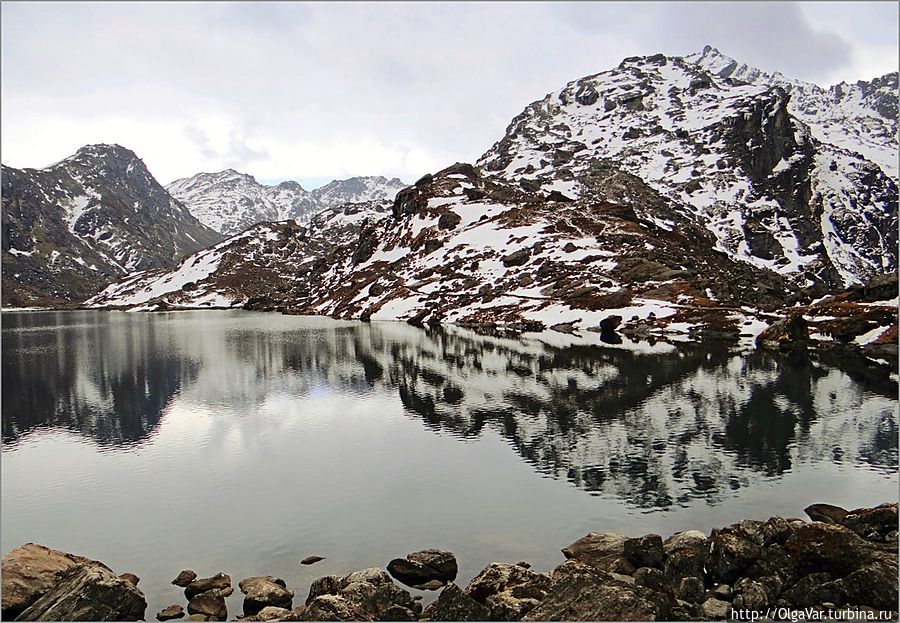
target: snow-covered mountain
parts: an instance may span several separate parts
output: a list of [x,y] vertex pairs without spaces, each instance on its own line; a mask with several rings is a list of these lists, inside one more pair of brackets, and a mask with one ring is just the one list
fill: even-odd
[[389,179],[382,176],[365,176],[339,180],[335,180],[311,192],[322,208],[336,207],[345,204],[387,200],[392,201],[397,193],[409,185],[396,178]]
[[[560,191],[575,199],[584,196],[583,176],[597,157],[614,160],[626,171],[638,176],[675,204],[685,206],[684,216],[706,227],[716,237],[716,247],[733,258],[782,274],[801,287],[823,282],[830,286],[854,285],[897,268],[896,126],[896,73],[852,88],[838,85],[829,91],[738,65],[708,46],[702,53],[684,58],[657,56],[626,58],[616,69],[579,79],[529,105],[510,125],[506,133],[477,163],[489,172],[532,187]],[[894,161],[893,170],[880,162]],[[754,82],[737,81],[734,74]]]
[[3,305],[19,306],[80,302],[107,284],[128,274],[149,269],[173,267],[182,257],[221,239],[220,235],[202,225],[154,179],[144,164],[133,152],[118,145],[87,145],[70,157],[43,169],[17,169],[4,166],[2,173],[2,263]]
[[789,94],[788,111],[807,126],[815,139],[859,153],[879,166],[896,181],[898,177],[897,125],[898,121],[898,73],[893,72],[869,81],[859,81],[853,84],[841,83],[825,89],[815,84],[788,78],[777,72],[768,74],[725,55],[708,45],[701,52],[684,58],[717,78],[728,78],[738,82],[782,88]]
[[[757,73],[758,85],[712,74],[700,65],[722,56],[709,49],[687,58],[658,56],[627,58],[618,68],[577,80],[531,104],[512,121],[506,133],[474,166],[457,163],[398,192],[390,213],[360,208],[324,212],[309,227],[265,223],[221,245],[215,255],[189,257],[177,271],[142,275],[107,288],[91,304],[139,306],[146,309],[219,305],[274,309],[347,318],[404,319],[414,323],[502,324],[567,331],[619,325],[622,333],[636,335],[755,335],[774,319],[789,312],[807,312],[820,336],[863,343],[896,338],[896,282],[839,293],[844,287],[875,283],[895,273],[897,265],[897,184],[890,174],[863,152],[885,138],[867,134],[863,111],[851,116],[841,145],[827,142],[791,110],[791,93]],[[878,108],[890,106],[890,92],[873,82],[865,89],[878,91]],[[865,136],[857,150],[849,150],[855,132]]]
[[174,197],[185,204],[195,217],[209,227],[225,235],[236,234],[259,222],[294,219],[299,222],[306,222],[317,212],[325,208],[343,204],[379,200],[389,200],[406,185],[396,178],[389,180],[383,177],[357,177],[333,182],[312,191],[307,191],[297,182],[287,181],[274,185],[262,185],[252,176],[229,169],[218,173],[202,173],[175,181],[166,186],[167,191]]

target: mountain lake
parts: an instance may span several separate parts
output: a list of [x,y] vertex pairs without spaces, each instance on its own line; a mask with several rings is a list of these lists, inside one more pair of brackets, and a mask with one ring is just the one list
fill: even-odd
[[[451,550],[459,560],[462,587],[491,561],[529,561],[537,571],[548,571],[564,560],[560,549],[591,531],[662,535],[693,528],[705,531],[747,518],[800,517],[809,503],[829,503],[851,508],[898,500],[897,377],[883,366],[833,350],[786,353],[735,350],[724,344],[601,343],[596,333],[571,336],[552,332],[493,338],[457,327],[416,328],[399,322],[370,323],[239,311],[148,313],[72,311],[2,313],[2,552],[31,541],[103,561],[118,573],[135,572],[148,601],[147,618],[169,604],[186,603],[181,589],[169,583],[184,568],[206,577],[220,571],[234,579],[267,574],[284,578],[301,604],[314,578],[377,566],[418,549],[434,547]],[[241,613],[241,593],[228,598],[229,616]],[[298,562],[313,553],[327,558],[304,567]]]

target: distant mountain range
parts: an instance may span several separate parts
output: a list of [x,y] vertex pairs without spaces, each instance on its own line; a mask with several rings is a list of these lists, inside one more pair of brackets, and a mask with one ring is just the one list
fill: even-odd
[[[897,74],[828,89],[750,68],[709,47],[688,57],[628,57],[616,68],[574,81],[527,106],[475,166],[457,163],[398,192],[389,214],[374,206],[327,210],[303,228],[266,223],[182,262],[176,269],[145,274],[109,287],[89,304],[159,309],[205,306],[238,306],[340,317],[545,327],[566,331],[617,325],[634,335],[756,335],[778,315],[806,309],[821,339],[874,341],[896,339],[896,306],[884,292],[896,296],[897,244]],[[823,306],[838,301],[885,299],[874,306]],[[855,315],[853,329],[831,324]],[[894,285],[863,288],[893,278]],[[265,273],[265,285],[250,276]]]
[[313,214],[331,206],[377,200],[392,200],[395,194],[407,185],[397,178],[389,179],[380,176],[360,177],[333,181],[312,191],[307,191],[297,182],[287,181],[271,186],[261,184],[252,176],[229,169],[218,173],[201,173],[169,183],[166,188],[172,196],[180,201],[205,225],[224,235],[236,234],[259,222],[293,219],[305,223]]
[[165,189],[156,181],[135,153],[119,145],[87,145],[71,156],[45,169],[17,169],[4,166],[2,173],[3,228],[2,247],[2,300],[4,306],[56,305],[82,302],[116,280],[143,270],[173,268],[184,257],[262,221],[293,219],[304,223],[319,210],[332,205],[371,200],[390,201],[403,184],[400,180],[381,177],[360,177],[333,181],[310,193],[291,180],[271,187],[259,184],[252,176],[229,170],[218,173],[203,173],[174,182]]

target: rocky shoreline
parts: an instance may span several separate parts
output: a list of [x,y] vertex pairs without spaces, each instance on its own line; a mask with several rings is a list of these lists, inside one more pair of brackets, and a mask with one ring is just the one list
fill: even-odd
[[[896,620],[898,611],[898,503],[851,510],[819,503],[804,509],[810,519],[772,517],[765,521],[745,520],[705,534],[695,530],[676,533],[665,540],[655,533],[632,538],[620,534],[592,532],[561,550],[567,560],[548,573],[537,573],[527,562],[488,564],[464,589],[455,583],[459,566],[453,553],[434,549],[418,551],[390,561],[385,568],[368,568],[342,576],[326,576],[313,581],[302,604],[294,605],[295,594],[282,579],[271,576],[244,578],[237,587],[243,595],[243,611],[231,620],[254,621],[437,621],[684,620],[785,619],[802,610],[806,618],[823,619],[854,613],[857,619]],[[144,620],[147,604],[134,573],[116,574],[102,562],[28,543],[4,555],[2,561],[2,619],[22,621],[49,620],[113,621]],[[200,579],[194,571],[184,569],[171,583],[184,588],[186,607],[174,603],[154,615],[157,620],[225,621],[229,616],[224,599],[234,593],[231,576],[223,573]],[[440,592],[429,606],[400,585]]]

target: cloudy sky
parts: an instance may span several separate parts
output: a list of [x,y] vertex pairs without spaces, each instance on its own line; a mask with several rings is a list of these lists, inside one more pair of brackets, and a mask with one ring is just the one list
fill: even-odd
[[2,13],[2,162],[14,167],[43,167],[92,142],[119,143],[135,151],[162,183],[199,172],[235,168],[267,182],[296,179],[308,187],[351,175],[382,174],[409,180],[457,161],[473,161],[502,135],[511,118],[531,102],[574,79],[611,68],[627,56],[659,53],[678,55],[699,51],[706,43],[750,65],[824,85],[870,78],[898,69],[898,5],[894,3],[448,3],[153,3],[3,2]]

